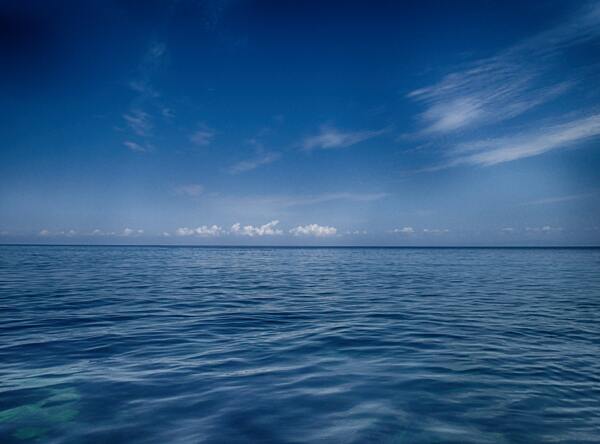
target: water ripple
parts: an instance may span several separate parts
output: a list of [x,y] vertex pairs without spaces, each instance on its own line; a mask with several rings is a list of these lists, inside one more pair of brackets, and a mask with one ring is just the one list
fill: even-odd
[[0,248],[0,442],[223,443],[249,442],[398,443],[521,443],[543,442],[598,443],[600,430],[600,249],[337,249],[86,247],[4,247]]

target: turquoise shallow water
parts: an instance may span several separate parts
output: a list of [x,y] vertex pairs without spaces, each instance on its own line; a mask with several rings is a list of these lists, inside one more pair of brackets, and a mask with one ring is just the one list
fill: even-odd
[[88,247],[0,246],[0,442],[103,443],[227,443],[250,442],[295,443],[440,443],[600,443],[600,249],[349,249]]

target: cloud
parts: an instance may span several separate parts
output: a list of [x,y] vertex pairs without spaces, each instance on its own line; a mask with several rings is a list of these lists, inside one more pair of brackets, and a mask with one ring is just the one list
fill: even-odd
[[423,233],[428,234],[432,234],[436,235],[448,233],[450,231],[447,229],[429,229],[425,228],[424,230],[423,228]]
[[362,202],[373,202],[387,197],[389,193],[379,192],[373,193],[339,192],[334,192],[303,196],[301,195],[253,197],[244,198],[246,204],[253,205],[266,205],[278,207],[284,207],[307,206],[337,201]]
[[366,230],[355,230],[353,231],[346,231],[345,235],[367,235],[368,233],[368,231]]
[[143,146],[135,142],[131,141],[124,141],[123,144],[125,146],[130,150],[134,152],[144,153],[150,151],[150,147],[146,146]]
[[207,146],[211,144],[213,139],[216,133],[211,129],[207,127],[203,127],[203,128],[196,131],[189,137],[190,141],[196,145],[201,146]]
[[562,227],[553,227],[549,225],[545,225],[541,227],[526,227],[525,231],[531,233],[540,233],[544,234],[557,233],[564,231]]
[[528,202],[522,205],[541,205],[559,203],[566,202],[583,199],[590,197],[596,194],[595,192],[589,192],[591,193],[586,193],[570,195],[556,196],[545,198],[540,199]]
[[[154,74],[164,63],[166,52],[166,45],[161,42],[153,42],[149,46],[138,67],[138,76],[129,82],[129,86],[136,94],[130,104],[129,109],[122,117],[129,131],[129,138],[138,138],[146,140],[153,136],[154,122],[157,116],[167,120],[172,119],[173,111],[160,102],[160,94],[152,84],[152,78]],[[129,140],[123,143],[131,150],[137,152],[145,152],[149,151],[147,143]]]
[[127,113],[122,116],[131,130],[137,135],[143,137],[147,137],[151,135],[153,127],[150,116],[148,113],[138,108],[134,108]]
[[175,187],[175,193],[179,195],[185,195],[191,197],[196,197],[202,194],[204,190],[203,185],[199,184],[186,184]]
[[73,229],[56,231],[57,232],[52,232],[46,229],[42,229],[37,235],[45,237],[50,236],[63,236],[70,237],[74,236],[78,234],[76,230]]
[[592,138],[600,135],[600,114],[572,120],[564,123],[546,126],[524,134],[503,138],[480,140],[473,141],[456,146],[451,155],[455,157],[446,166],[465,164],[487,166],[493,165],[542,154],[549,151],[571,146],[576,142]]
[[348,147],[375,137],[385,133],[387,130],[385,129],[374,131],[343,132],[332,127],[322,126],[318,135],[307,137],[302,143],[302,148],[308,151],[316,149],[332,149]]
[[164,64],[167,49],[165,43],[161,42],[152,42],[149,46],[143,56],[138,68],[139,73],[138,77],[129,83],[130,88],[140,96],[136,100],[142,101],[159,98],[160,94],[152,85],[152,77],[157,70]]
[[334,236],[337,234],[337,230],[335,227],[327,226],[323,226],[316,224],[308,224],[310,225],[298,226],[289,230],[289,233],[295,236],[310,236],[321,237]]
[[592,80],[599,67],[593,65],[586,75],[583,70],[575,71],[570,68],[571,78],[550,77],[550,73],[561,64],[565,54],[575,46],[588,43],[600,37],[600,8],[597,3],[584,8],[559,25],[521,42],[491,57],[478,60],[457,71],[448,74],[437,83],[410,92],[407,96],[427,108],[418,116],[424,128],[423,133],[446,133],[514,118],[565,93],[580,80],[579,76],[587,76]]
[[178,236],[193,236],[210,237],[214,237],[219,236],[225,233],[225,232],[220,226],[216,225],[206,226],[208,225],[204,225],[196,228],[188,228],[186,227],[178,228],[175,233]]
[[415,232],[415,231],[412,227],[408,226],[407,226],[400,228],[396,228],[392,230],[393,233],[408,234],[414,234]]
[[166,52],[166,44],[162,42],[153,42],[150,46],[143,60],[143,64],[146,69],[155,69],[163,62],[163,58]]
[[256,227],[251,225],[247,225],[242,227],[240,223],[237,223],[231,226],[230,232],[233,234],[252,237],[257,236],[266,236],[279,235],[284,234],[282,230],[275,228],[279,223],[278,219],[270,222],[261,226]]
[[128,237],[136,236],[141,235],[144,233],[144,230],[140,229],[136,229],[126,228],[122,231],[121,236]]
[[260,166],[268,164],[274,162],[280,158],[280,154],[273,152],[264,152],[260,153],[254,158],[241,161],[233,165],[229,169],[230,174],[237,174],[255,169]]

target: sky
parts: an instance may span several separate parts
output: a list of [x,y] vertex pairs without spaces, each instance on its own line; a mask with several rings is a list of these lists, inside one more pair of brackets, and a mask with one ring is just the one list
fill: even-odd
[[326,1],[102,1],[0,1],[0,243],[223,245],[549,246],[600,245],[600,2],[546,1]]

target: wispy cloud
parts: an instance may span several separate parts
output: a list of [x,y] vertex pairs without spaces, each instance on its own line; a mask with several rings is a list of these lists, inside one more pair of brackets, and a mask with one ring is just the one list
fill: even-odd
[[192,143],[199,146],[207,146],[211,144],[215,135],[215,131],[208,127],[203,124],[200,129],[191,134],[189,138]]
[[386,129],[371,131],[341,131],[335,128],[328,126],[322,126],[319,133],[317,135],[306,137],[302,143],[302,148],[308,151],[318,149],[335,149],[348,147],[384,134],[388,130]]
[[259,205],[267,205],[286,208],[286,207],[307,206],[337,201],[360,202],[371,202],[380,200],[388,196],[388,193],[381,192],[371,193],[349,192],[332,192],[310,195],[296,195],[276,196],[254,197],[245,198],[249,203],[253,203]]
[[363,193],[341,192],[335,193],[326,193],[310,196],[284,198],[285,202],[284,203],[285,206],[297,206],[310,205],[335,201],[367,202],[376,201],[385,198],[389,194],[384,192],[372,193]]
[[407,226],[400,228],[396,228],[392,230],[392,233],[396,233],[408,235],[410,234],[414,234],[415,232],[414,228],[413,228],[409,226]]
[[152,83],[152,78],[155,72],[164,65],[167,47],[165,43],[161,42],[152,42],[147,49],[143,56],[138,68],[139,73],[137,78],[132,80],[128,86],[139,95],[138,99],[153,99],[157,98],[161,95],[154,87]]
[[470,141],[457,146],[450,152],[451,160],[443,167],[465,164],[487,166],[493,165],[542,154],[549,151],[571,146],[575,143],[600,135],[600,114],[576,119],[562,123],[543,127],[524,134],[501,138]]
[[278,153],[274,152],[260,152],[254,157],[250,159],[243,160],[234,164],[228,169],[231,174],[237,174],[253,170],[261,166],[269,164],[277,160],[282,156]]
[[359,236],[363,236],[368,234],[368,231],[366,230],[355,230],[351,231],[349,230],[345,232],[346,235]]
[[124,141],[123,144],[125,146],[130,150],[134,152],[137,152],[142,153],[150,151],[150,146],[146,145],[147,146],[143,146],[138,143],[131,141]]
[[523,205],[541,205],[558,203],[567,202],[584,199],[593,196],[598,193],[592,192],[587,193],[577,194],[570,195],[555,196],[539,199],[524,203]]
[[230,230],[231,233],[235,235],[247,236],[251,237],[258,236],[265,236],[282,235],[283,231],[275,227],[279,224],[279,220],[274,220],[263,225],[259,226],[246,225],[242,227],[240,223],[233,224]]
[[590,4],[565,22],[509,48],[489,58],[481,59],[470,64],[463,69],[450,73],[437,83],[411,92],[407,95],[427,108],[419,116],[423,126],[423,133],[444,133],[501,121],[512,118],[553,99],[568,91],[578,79],[574,78],[555,79],[549,82],[548,74],[560,62],[561,56],[573,46],[579,45],[600,37],[600,7],[596,4]]
[[204,186],[200,184],[186,184],[177,186],[174,190],[176,194],[183,195],[191,197],[196,197],[200,195],[204,192]]
[[443,234],[449,233],[449,229],[441,229],[435,228],[431,229],[425,228],[424,230],[423,228],[423,233],[428,234],[438,235]]
[[129,138],[137,139],[124,142],[125,146],[135,152],[147,152],[148,139],[152,137],[155,125],[156,115],[168,120],[173,118],[173,111],[159,102],[160,94],[152,84],[152,78],[157,69],[163,65],[166,52],[166,45],[161,42],[154,42],[149,46],[140,63],[138,76],[129,83],[130,87],[136,94],[129,107],[128,111],[124,113],[122,117],[129,132]]
[[330,226],[323,226],[316,224],[309,224],[302,226],[298,226],[289,230],[289,233],[295,236],[307,236],[324,237],[335,236],[337,233],[337,228]]
[[39,237],[40,236],[45,237],[55,236],[53,237],[71,237],[80,234],[76,230],[72,229],[66,230],[51,231],[47,229],[43,229],[38,232]]
[[147,137],[151,135],[153,127],[153,124],[151,123],[149,114],[145,112],[140,109],[134,108],[127,113],[122,116],[130,129],[137,135],[141,137]]
[[554,227],[549,225],[545,225],[541,227],[527,227],[526,226],[525,231],[531,233],[539,233],[546,234],[555,233],[559,233],[563,231],[563,227]]

